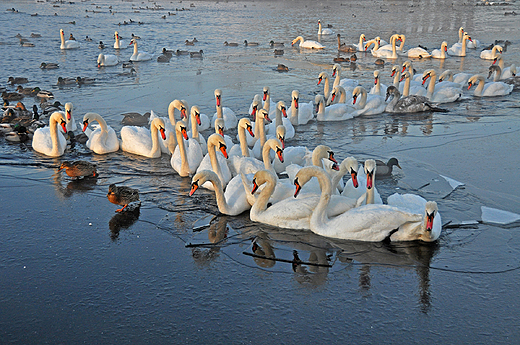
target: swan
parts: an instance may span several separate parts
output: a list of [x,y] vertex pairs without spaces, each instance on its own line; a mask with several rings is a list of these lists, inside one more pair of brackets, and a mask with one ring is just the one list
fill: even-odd
[[234,112],[230,108],[226,107],[222,107],[222,92],[220,89],[216,89],[214,93],[216,101],[216,112],[213,117],[211,123],[213,126],[216,118],[223,118],[225,122],[226,128],[228,130],[236,127],[238,123],[238,120]]
[[[398,88],[402,89],[402,85],[400,85],[400,81],[401,75],[399,72],[401,70],[401,66],[399,65],[394,65],[391,70],[391,74],[390,77],[393,77],[393,81],[392,85]],[[402,91],[401,89],[400,91]]]
[[471,37],[466,33],[464,33],[461,43],[456,43],[450,47],[447,51],[448,54],[452,56],[458,56],[462,57],[466,56],[466,47],[467,43],[466,42],[467,40],[472,41]]
[[198,172],[193,176],[189,196],[192,196],[199,187],[208,181],[212,183],[216,198],[219,211],[224,214],[232,216],[238,215],[250,209],[250,205],[247,200],[241,180],[237,180],[240,184],[237,189],[231,188],[231,181],[228,185],[224,193],[221,182],[218,176],[212,170],[203,170]]
[[355,44],[351,44],[357,48],[357,51],[363,52],[365,51],[365,47],[366,37],[364,34],[360,34],[359,41],[359,42]]
[[502,72],[501,68],[497,65],[491,65],[489,68],[488,78],[489,80],[493,76],[492,82],[498,82],[498,81],[507,79],[511,78],[515,78],[516,74],[516,66],[512,65],[511,67],[513,74],[506,77],[508,78],[503,78],[501,77],[503,73]]
[[402,64],[402,68],[401,73],[405,72],[407,69],[410,74],[410,76],[412,84],[417,84],[421,86],[422,86],[422,76],[421,74],[417,74],[415,68],[414,68],[411,60],[407,60]]
[[[350,103],[352,102],[351,93],[348,96],[349,98],[347,103],[347,92],[342,86],[338,85],[333,88],[330,99],[330,103],[333,105],[338,103],[343,104]],[[339,93],[339,98],[338,96]]]
[[256,112],[256,118],[254,130],[255,130],[255,140],[253,148],[253,156],[257,158],[261,158],[262,147],[263,147],[267,139],[265,132],[265,128],[264,121],[272,122],[268,115],[267,111],[265,109],[261,109]]
[[440,235],[442,227],[442,221],[441,216],[438,212],[438,205],[434,202],[427,202],[425,199],[418,195],[412,194],[402,194],[394,193],[388,197],[388,205],[397,207],[406,211],[419,214],[424,213],[423,223],[412,223],[401,226],[397,232],[393,233],[390,237],[390,241],[406,241],[421,240],[427,242],[435,241]]
[[291,94],[291,106],[289,109],[289,113],[291,114],[290,119],[292,126],[299,125],[303,125],[307,123],[314,118],[312,101],[308,103],[304,103],[300,104],[299,101],[299,90],[293,90]]
[[172,168],[182,177],[193,175],[197,170],[203,158],[202,150],[199,142],[195,139],[189,139],[187,135],[187,124],[182,120],[176,122],[175,128],[176,130],[176,134],[177,146],[174,151],[170,161]]
[[32,148],[38,152],[53,157],[58,157],[64,154],[66,146],[66,140],[62,133],[58,131],[57,125],[60,125],[63,130],[66,131],[66,121],[61,112],[53,112],[49,119],[49,126],[37,129],[34,133],[32,143]]
[[318,81],[317,85],[319,85],[323,82],[324,89],[323,90],[323,95],[326,100],[328,100],[330,96],[330,86],[329,77],[327,72],[321,72],[318,76]]
[[503,48],[499,45],[494,45],[492,49],[490,51],[489,49],[483,50],[481,51],[480,56],[481,59],[490,60],[495,60],[495,59],[499,53],[500,55],[503,51]]
[[329,28],[322,29],[322,25],[320,20],[318,20],[318,35],[330,35],[334,34],[334,31]]
[[60,29],[60,33],[61,41],[60,49],[64,50],[67,49],[75,49],[80,48],[80,43],[75,40],[65,40],[64,36],[64,32],[63,29]]
[[114,49],[126,49],[128,46],[125,41],[120,39],[120,37],[118,33],[118,31],[115,31],[114,37],[115,35]]
[[348,180],[343,189],[340,195],[356,199],[359,205],[368,203],[383,204],[382,199],[375,185],[378,168],[377,162],[373,160],[368,160],[363,163],[364,167],[357,176],[356,180],[352,179]]
[[[331,182],[332,190],[335,194],[336,190],[341,193],[344,189],[345,185],[344,184],[343,178],[346,174],[350,174],[351,180],[350,178],[351,184],[355,189],[359,186],[357,178],[358,172],[358,163],[356,158],[352,157],[346,157],[339,166],[338,171],[331,170],[327,171],[331,177]],[[321,188],[320,191],[321,194]]]
[[[211,170],[215,172],[221,181],[223,189],[231,179],[231,173],[227,163],[228,156],[227,149],[224,138],[220,135],[215,133],[208,137],[207,143],[208,149],[208,153],[204,157],[196,171],[197,173],[203,170]],[[201,185],[205,188],[213,190],[213,185],[208,182]],[[217,150],[221,152],[221,154],[217,153]]]
[[293,146],[285,147],[284,142],[285,129],[283,126],[279,126],[277,132],[277,138],[282,144],[284,160],[275,160],[273,164],[275,173],[281,173],[285,171],[289,165],[294,164],[304,165],[304,162],[306,162],[307,158],[310,154],[310,151],[304,146]]
[[435,70],[431,69],[423,72],[423,85],[429,77],[430,81],[428,85],[426,97],[432,102],[441,103],[448,103],[456,101],[462,97],[462,91],[460,88],[451,86],[445,87],[435,90],[435,84],[437,76]]
[[159,141],[158,132],[160,132],[163,140],[166,140],[165,131],[165,125],[163,119],[157,118],[152,121],[149,131],[147,128],[135,126],[126,126],[122,127],[120,132],[121,138],[121,150],[138,155],[144,156],[150,158],[159,158],[161,155],[161,149],[159,145]]
[[514,64],[510,64],[512,65],[508,67],[504,67],[504,61],[502,55],[503,54],[496,54],[493,64],[494,66],[498,61],[498,66],[501,70],[501,73],[499,79],[505,79],[516,76],[516,65]]
[[231,163],[233,164],[234,170],[238,173],[240,172],[246,174],[253,174],[260,170],[268,170],[274,173],[276,173],[273,162],[271,161],[270,154],[271,149],[277,157],[274,159],[274,163],[279,162],[284,162],[285,153],[282,146],[281,142],[276,138],[272,138],[267,140],[262,149],[262,161],[252,157],[233,157]]
[[299,44],[300,48],[315,49],[324,49],[325,47],[318,42],[311,40],[307,40],[306,42],[302,36],[299,36],[291,42],[293,47],[297,42],[301,42]]
[[386,105],[384,97],[376,95],[367,95],[366,90],[361,86],[359,86],[354,89],[353,94],[353,104],[355,104],[359,96],[359,101],[356,110],[350,114],[354,117],[361,115],[370,115],[379,114],[384,112]]
[[402,85],[402,92],[404,97],[406,97],[410,95],[410,94],[420,96],[426,96],[427,92],[427,91],[422,85],[422,84],[415,82],[410,79],[412,79],[409,71],[405,71],[407,72],[402,73],[400,81],[405,80],[404,84],[400,84],[400,90]]
[[106,122],[99,114],[90,112],[84,115],[83,120],[83,133],[87,130],[89,124],[94,121],[98,122],[100,126],[90,133],[88,141],[86,142],[86,146],[93,151],[98,154],[104,154],[119,151],[120,144],[116,133],[113,128],[107,125]]
[[192,131],[188,132],[188,135],[191,139],[195,139],[199,144],[202,150],[202,153],[205,154],[207,153],[207,144],[205,139],[203,135],[199,133],[199,126],[201,123],[200,115],[200,110],[198,106],[192,106],[191,109],[190,114],[191,130]]
[[466,85],[468,80],[471,76],[471,74],[467,73],[458,73],[454,75],[452,71],[448,69],[449,70],[446,70],[439,76],[438,81],[440,83],[444,81],[450,81],[458,84],[462,87]]
[[[232,140],[231,137],[225,134],[225,123],[223,119],[217,118],[215,121],[215,132],[223,137],[227,148],[231,148],[235,145]],[[229,154],[229,149],[228,151],[228,156]]]
[[474,91],[474,96],[480,97],[495,96],[501,96],[510,94],[515,86],[507,84],[503,82],[492,82],[486,83],[484,76],[480,75],[473,75],[468,81],[468,91],[473,85],[478,83],[478,85]]
[[[401,34],[395,34],[390,37],[390,43],[391,41],[393,36],[395,36],[396,42],[396,44],[398,39],[401,42],[399,46],[396,46],[396,51],[401,52],[402,52],[404,47],[405,41],[406,40],[405,35]],[[392,44],[387,43],[379,37],[376,37],[375,40],[377,40],[377,44],[379,47],[378,49],[388,50],[392,51]]]
[[72,132],[77,129],[77,126],[74,118],[72,112],[73,108],[73,104],[69,102],[67,102],[64,107],[65,108],[63,114],[65,117],[66,124],[66,128],[67,132],[63,132],[63,134],[67,134],[68,132],[73,131]]
[[412,113],[430,111],[441,111],[441,110],[431,105],[427,97],[423,96],[412,95],[401,98],[401,95],[399,91],[396,87],[392,85],[387,88],[385,102],[391,97],[393,97],[391,101],[386,105],[385,111],[391,113]]
[[287,117],[286,106],[284,101],[278,101],[276,108],[275,117],[275,121],[270,123],[268,126],[268,134],[272,134],[276,133],[276,129],[281,125],[285,127],[285,134],[284,139],[289,139],[293,138],[295,134],[295,130],[291,122]]
[[343,43],[341,43],[341,35],[339,34],[337,34],[338,48],[338,52],[342,52],[355,53],[357,50],[358,52],[357,45],[350,45]]
[[444,59],[446,58],[447,46],[447,42],[445,41],[443,41],[441,45],[440,49],[434,49],[431,54],[432,59],[433,58],[440,59]]
[[360,84],[357,80],[346,78],[342,78],[341,75],[341,67],[338,63],[333,65],[332,73],[332,77],[335,77],[334,84],[333,82],[333,87],[338,85],[343,87],[347,93],[351,94],[354,88]]
[[253,128],[250,120],[246,118],[241,118],[238,123],[237,129],[239,141],[239,144],[234,144],[229,150],[228,155],[231,157],[235,156],[250,157],[252,153],[247,144],[246,131],[253,139],[254,137]]
[[152,55],[147,52],[139,52],[138,50],[137,41],[136,39],[132,39],[129,45],[133,44],[134,46],[133,53],[130,58],[129,60],[132,61],[147,61],[152,59]]
[[374,86],[371,88],[370,93],[371,94],[382,96],[386,94],[387,85],[381,84],[380,79],[380,72],[379,70],[375,70],[374,73],[375,83],[374,81]]
[[421,47],[416,47],[408,49],[407,54],[408,57],[411,58],[429,58],[432,56],[431,55],[428,51]]
[[107,54],[107,55],[100,53],[97,60],[97,64],[98,68],[108,66],[114,66],[118,64],[120,62],[119,61],[116,55]]
[[[395,59],[398,57],[396,49],[396,40],[398,39],[398,35],[393,35],[390,40],[390,43],[392,47],[392,50],[382,49],[378,49],[379,45],[376,40],[376,46],[375,48],[371,50],[371,52],[374,57],[383,58]],[[368,43],[367,46],[365,47],[368,47]]]
[[[354,108],[346,103],[338,103],[325,107],[325,100],[323,96],[319,94],[315,96],[315,100],[317,112],[317,116],[316,117],[317,121],[340,121],[349,119],[353,118]],[[338,89],[342,87],[338,86],[335,88],[339,94],[340,91]]]

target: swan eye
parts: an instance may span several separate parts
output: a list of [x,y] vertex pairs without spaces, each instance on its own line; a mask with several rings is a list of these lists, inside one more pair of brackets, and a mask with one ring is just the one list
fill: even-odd
[[227,148],[225,144],[221,143],[220,144],[220,149],[226,149]]

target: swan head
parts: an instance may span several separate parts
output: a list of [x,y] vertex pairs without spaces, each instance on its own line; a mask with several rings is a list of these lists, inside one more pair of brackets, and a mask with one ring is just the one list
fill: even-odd
[[396,65],[394,65],[391,70],[391,74],[390,77],[394,77],[394,76],[401,67],[402,66]]
[[468,41],[473,42],[471,38],[467,32],[465,32],[463,36],[463,40],[470,40]]
[[353,187],[358,188],[359,185],[357,177],[358,173],[358,162],[356,158],[352,157],[346,157],[348,158],[344,159],[340,166],[340,171],[345,171],[351,175],[352,182],[353,182]]
[[247,130],[252,137],[256,137],[255,136],[253,132],[252,125],[250,120],[246,118],[241,118],[238,124],[238,127]]
[[363,32],[360,36],[360,38],[362,41],[366,41],[365,33],[364,35]]
[[474,84],[478,84],[478,83],[485,80],[485,78],[481,75],[473,75],[473,76],[469,78],[468,83],[468,91]]
[[366,95],[366,91],[362,86],[358,86],[354,88],[352,98],[353,96],[353,103],[351,104],[355,104],[357,100],[357,98],[361,95]]
[[297,90],[293,90],[291,94],[292,98],[292,103],[296,109],[298,109],[299,97],[299,91]]
[[262,101],[262,97],[260,94],[256,94],[254,97],[252,104],[252,110],[250,116],[254,119],[256,118],[256,114],[258,109],[261,108]]
[[375,70],[374,73],[375,82],[373,83],[377,84],[379,79],[380,73],[380,71],[379,70]]
[[441,50],[444,50],[444,52],[447,52],[447,47],[448,43],[445,41],[443,41],[441,45]]
[[301,40],[303,42],[304,40],[302,36],[299,36],[293,40],[291,44],[292,46],[296,43]]
[[436,73],[435,70],[431,69],[423,72],[422,84],[424,85],[428,78],[436,79],[433,77],[436,77]]
[[341,70],[341,66],[338,64],[334,64],[332,70],[332,77],[335,77],[337,72],[339,73]]
[[200,110],[198,106],[192,106],[191,109],[190,113],[192,117],[194,117],[197,122],[197,123],[199,126],[203,123],[201,123],[200,114]]
[[282,145],[282,149],[285,149],[285,141],[286,129],[284,125],[278,125],[276,129],[276,138],[280,141]]
[[498,62],[500,62],[501,58],[502,60],[502,55],[501,53],[497,53],[496,55],[495,53],[495,56],[493,60],[493,64],[492,62],[493,65]]
[[438,212],[438,207],[436,202],[432,201],[428,201],[425,206],[425,212],[424,217],[423,228],[424,232],[419,234],[418,239],[427,242],[432,242],[438,239],[440,235],[441,230],[441,226],[435,226],[433,221],[437,220],[436,223],[440,224],[440,215]]
[[84,133],[90,123],[96,116],[100,116],[99,115],[95,113],[89,113],[91,112],[87,113],[86,113],[83,118],[83,130],[82,130]]
[[64,32],[63,29],[60,29],[60,35],[63,36],[64,36]]
[[214,92],[214,94],[216,101],[217,106],[220,106],[221,105],[221,101],[222,91],[220,89],[216,89]]
[[369,159],[365,161],[364,167],[364,171],[366,175],[367,179],[367,189],[372,189],[374,186],[374,180],[375,174],[377,167],[375,160],[371,159]]
[[405,72],[401,74],[401,77],[399,81],[401,82],[402,81],[405,79],[410,78],[410,73],[407,71],[405,71]]
[[64,118],[62,113],[58,112],[54,112],[51,116],[49,120],[49,122],[54,121],[59,124],[60,124],[65,134],[66,132],[67,134],[66,123],[65,118]]
[[392,85],[388,87],[386,91],[386,95],[385,102],[392,96],[395,98],[399,99],[401,94],[400,93],[398,89],[394,86]]
[[224,136],[225,124],[225,120],[222,118],[217,118],[215,121],[215,131],[216,133],[222,135],[220,136]]
[[71,121],[72,117],[72,111],[73,107],[72,103],[69,102],[65,104],[65,109],[66,119],[67,121]]
[[253,194],[257,191],[260,186],[267,182],[275,183],[276,179],[277,179],[275,175],[270,171],[266,170],[258,170],[260,171],[256,172],[253,178],[253,188],[251,192],[251,194]]
[[489,68],[488,79],[490,79],[493,73],[496,73],[497,75],[501,75],[501,68],[497,65],[491,65]]
[[316,112],[320,112],[319,111],[320,104],[325,104],[324,96],[319,94],[315,96],[315,97]]
[[199,187],[209,180],[215,183],[220,183],[220,179],[216,173],[210,170],[202,170],[194,175],[192,179],[191,188],[188,196],[192,196]]
[[303,186],[314,177],[316,177],[322,174],[326,174],[323,168],[315,166],[305,166],[299,170],[294,179],[293,182],[295,189],[294,197],[296,198],[300,192]]
[[284,161],[283,153],[283,149],[282,144],[279,139],[275,138],[274,138],[267,140],[265,144],[263,145],[266,145],[275,152],[280,162],[283,163]]
[[188,140],[187,130],[187,126],[185,122],[182,120],[178,121],[177,120],[175,127],[176,127],[176,131],[182,134],[183,138],[186,140]]
[[129,45],[133,45],[137,46],[137,40],[135,39],[131,39]]
[[226,159],[228,158],[227,149],[224,138],[219,134],[214,133],[207,140],[208,146],[213,145],[217,148],[216,149],[220,150]]
[[441,82],[445,80],[449,80],[453,75],[453,72],[450,70],[446,70],[439,76],[438,81],[439,82]]
[[277,103],[277,107],[281,112],[286,119],[287,117],[287,115],[285,102],[281,101],[280,101]]
[[270,96],[270,88],[267,86],[266,85],[263,89],[263,99],[261,100],[266,101],[267,97]]
[[165,128],[165,124],[163,120],[160,118],[156,118],[151,122],[151,126],[152,130],[154,128],[159,131],[163,140],[166,140]]
[[337,94],[340,93],[339,87],[341,86],[338,85],[334,87],[331,94],[331,98],[330,101],[331,103],[334,102],[335,99]]
[[269,117],[269,116],[268,112],[264,109],[261,109],[257,111],[257,118],[259,117],[264,119],[265,120],[269,123],[273,122],[272,121]]
[[402,64],[402,68],[401,73],[402,73],[407,69],[413,68],[410,66],[412,66],[412,62],[409,60],[408,60],[406,61]]
[[103,63],[104,65],[105,57],[103,53],[102,53],[100,53],[97,60],[97,67],[100,68]]
[[327,81],[328,79],[328,74],[325,72],[321,72],[318,77],[318,81],[317,85],[319,85],[322,81],[323,80]]

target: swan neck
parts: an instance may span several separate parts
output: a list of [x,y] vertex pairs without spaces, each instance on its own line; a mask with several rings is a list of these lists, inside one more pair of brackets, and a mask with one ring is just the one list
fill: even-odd
[[431,74],[427,92],[427,96],[430,100],[433,95],[435,90],[435,85],[436,79],[437,79],[435,74]]
[[331,193],[332,190],[331,181],[324,171],[319,171],[321,172],[313,174],[318,180],[320,186],[321,192],[320,198],[318,203],[313,212],[310,219],[311,229],[321,229],[325,225],[328,220],[326,209],[330,201]]
[[238,130],[239,140],[241,151],[243,157],[249,157],[249,147],[248,149],[246,134],[246,130],[243,126],[239,126]]
[[105,120],[98,114],[96,114],[93,119],[94,120],[98,122],[100,126],[102,131],[104,132],[108,132],[108,127]]
[[267,179],[266,184],[260,193],[260,194],[256,201],[252,207],[251,212],[256,213],[262,212],[266,210],[269,199],[271,196],[275,188],[275,181],[272,180],[272,178],[268,178],[270,179]]
[[169,104],[168,111],[168,116],[171,124],[175,129],[176,121],[174,116],[175,108],[176,108],[174,102],[172,102]]
[[406,79],[405,77],[405,82],[403,90],[403,97],[405,97],[409,96],[410,89],[410,85],[411,81],[409,80],[412,78],[408,77]]
[[61,151],[60,144],[58,137],[58,128],[57,130],[58,123],[56,119],[55,119],[51,116],[49,125],[50,127],[50,132],[52,147],[51,156],[59,156]]
[[181,172],[179,175],[183,176],[187,176],[189,173],[189,164],[187,158],[187,156],[184,143],[184,139],[181,132],[178,130],[176,130],[177,145],[178,145],[180,155],[181,159]]
[[161,154],[161,149],[159,144],[158,127],[152,122],[151,126],[151,130],[152,146],[150,154],[151,157],[159,157]]
[[272,163],[270,159],[269,155],[271,148],[269,145],[263,145],[262,148],[262,157],[264,164],[265,171],[266,170],[268,170],[274,173],[275,173],[275,170],[273,168]]
[[291,115],[290,120],[292,125],[298,125],[299,123],[299,118],[298,120],[299,114],[299,110],[296,106],[294,99],[293,102],[291,110]]
[[138,54],[138,49],[137,44],[138,43],[134,42],[134,49],[133,54],[136,55]]
[[223,118],[223,114],[222,107],[221,105],[218,105],[216,106],[217,118]]
[[281,125],[283,125],[282,114],[282,113],[278,106],[276,108],[275,126],[275,128],[276,128]]
[[220,178],[216,180],[213,178],[209,178],[210,181],[213,185],[215,193],[217,204],[220,212],[224,214],[229,214],[230,212],[230,207],[225,198],[225,197],[220,179]]
[[199,140],[199,135],[198,124],[196,118],[194,114],[192,114],[191,117],[191,122],[192,138],[197,140],[198,142]]
[[212,168],[219,178],[222,184],[224,184],[224,180],[222,172],[218,161],[217,154],[216,149],[217,151],[216,145],[212,141],[208,141],[208,153],[209,155]]

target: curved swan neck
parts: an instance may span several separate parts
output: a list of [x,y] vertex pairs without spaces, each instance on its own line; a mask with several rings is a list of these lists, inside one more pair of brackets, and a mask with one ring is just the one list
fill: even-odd
[[430,80],[428,86],[426,98],[427,96],[430,100],[433,95],[435,90],[435,84],[437,77],[435,72],[433,71],[431,72],[430,73]]
[[138,54],[138,51],[137,42],[134,40],[133,44],[134,46],[133,54],[136,55]]
[[265,174],[266,179],[265,186],[260,193],[256,201],[252,207],[251,212],[258,213],[266,210],[267,208],[268,202],[275,188],[275,184],[276,182],[275,178],[273,178],[272,174]]
[[213,185],[215,193],[217,204],[218,207],[220,212],[224,214],[229,214],[231,208],[226,199],[224,193],[220,179],[216,174],[211,171],[206,171],[205,174],[206,179],[210,181]]
[[189,174],[189,164],[187,159],[187,155],[184,143],[184,139],[180,129],[179,123],[176,127],[176,132],[177,144],[178,146],[181,159],[181,171],[178,175],[184,176],[188,176]]
[[106,122],[99,114],[95,113],[89,113],[85,114],[85,118],[87,115],[88,117],[91,121],[95,121],[99,123],[102,132],[108,132],[108,127]]
[[220,165],[218,161],[217,154],[216,149],[217,151],[216,143],[217,141],[215,135],[221,136],[218,134],[213,134],[208,139],[207,143],[208,147],[208,152],[210,159],[211,165],[213,170],[217,175],[221,181],[222,184],[224,184],[224,180]]
[[299,124],[299,112],[298,105],[299,107],[298,101],[299,95],[294,95],[292,98],[291,110],[291,114],[290,121],[293,126]]
[[311,223],[311,228],[314,228],[312,224],[323,224],[328,221],[328,217],[326,211],[326,209],[330,201],[331,194],[332,190],[331,180],[330,179],[323,169],[317,168],[308,169],[311,176],[317,177],[321,190],[320,200],[312,213],[310,221]]
[[173,101],[169,104],[168,109],[168,116],[171,124],[175,129],[176,121],[174,115],[175,110],[177,106],[177,102],[175,101]]
[[160,157],[161,153],[161,148],[159,144],[159,137],[158,132],[159,128],[156,122],[157,119],[151,122],[151,130],[152,146],[150,154],[151,157],[155,158]]
[[276,148],[272,146],[271,147],[271,142],[268,141],[263,145],[262,150],[262,157],[264,164],[264,169],[272,172],[275,173],[272,163],[270,159],[269,154],[271,149],[276,152]]
[[61,151],[63,151],[61,149],[60,142],[58,138],[59,132],[57,128],[58,124],[58,122],[57,117],[61,117],[62,116],[58,113],[60,115],[53,115],[56,113],[53,113],[53,114],[50,118],[49,122],[50,132],[52,147],[51,156],[59,156]]
[[199,133],[197,120],[195,114],[196,113],[192,111],[190,115],[191,121],[192,138],[197,140],[198,142],[199,140]]
[[411,83],[410,79],[411,79],[409,75],[406,75],[405,80],[405,82],[403,90],[403,97],[405,97],[409,96],[410,88],[410,83]]
[[241,151],[243,157],[249,157],[249,149],[247,143],[246,133],[246,129],[243,123],[239,123],[238,132]]

